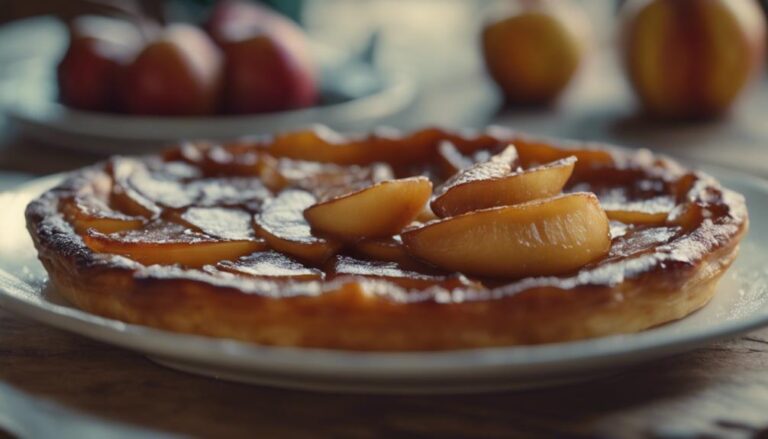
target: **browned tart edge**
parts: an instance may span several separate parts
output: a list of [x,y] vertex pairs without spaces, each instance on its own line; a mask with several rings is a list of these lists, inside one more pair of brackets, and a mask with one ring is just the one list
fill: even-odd
[[31,203],[26,210],[27,226],[52,284],[66,299],[85,311],[122,321],[173,331],[241,340],[266,345],[314,347],[335,349],[399,351],[456,349],[557,342],[638,331],[681,318],[704,306],[714,295],[716,284],[737,256],[740,241],[748,229],[747,210],[742,196],[721,187],[716,181],[700,173],[700,181],[687,196],[690,202],[716,207],[722,213],[664,246],[663,251],[583,270],[573,276],[526,279],[487,291],[449,291],[433,289],[423,294],[406,294],[399,286],[382,282],[336,281],[284,285],[279,295],[273,294],[274,286],[264,281],[217,277],[199,270],[185,270],[174,267],[147,267],[118,256],[97,254],[90,250],[58,211],[58,201],[82,186],[99,167],[81,170]]

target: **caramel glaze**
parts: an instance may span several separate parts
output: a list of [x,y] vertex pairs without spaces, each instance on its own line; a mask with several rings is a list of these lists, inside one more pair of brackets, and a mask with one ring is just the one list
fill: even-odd
[[[376,268],[382,264],[373,261],[357,273],[370,280],[386,282],[394,265],[405,278],[421,280],[407,283],[418,288],[376,289],[394,300],[408,302],[485,299],[545,286],[572,289],[582,286],[609,286],[658,271],[682,271],[694,266],[706,254],[712,252],[738,234],[746,225],[746,210],[741,196],[722,188],[706,175],[686,171],[670,160],[655,158],[645,151],[630,152],[602,145],[572,144],[554,147],[542,141],[495,129],[473,136],[430,129],[399,137],[389,131],[383,136],[373,135],[364,139],[332,139],[328,145],[344,147],[365,141],[381,149],[389,143],[429,138],[413,148],[435,149],[442,140],[451,141],[465,153],[499,149],[511,143],[518,148],[523,166],[534,166],[539,160],[571,155],[570,147],[582,158],[565,191],[594,191],[606,206],[622,205],[648,211],[671,210],[670,218],[660,225],[627,225],[614,232],[610,256],[576,272],[554,277],[515,279],[465,279],[459,282],[447,282],[453,275],[416,263],[404,268],[390,262],[390,270]],[[201,205],[236,207],[252,214],[258,214],[261,202],[272,195],[256,175],[262,154],[269,153],[269,145],[276,139],[264,139],[256,142],[225,145],[187,144],[167,152],[163,158],[152,157],[140,162],[137,188],[165,211],[158,216],[173,222],[173,212],[186,207],[190,213]],[[319,293],[326,287],[323,283],[310,282],[300,285],[231,276],[209,267],[205,270],[181,267],[146,267],[122,257],[92,253],[58,212],[58,201],[85,187],[106,168],[112,167],[115,161],[81,171],[31,204],[27,211],[29,225],[37,244],[67,256],[83,269],[131,269],[137,279],[194,279],[259,295],[274,296]],[[357,185],[378,179],[370,158],[356,158],[344,166],[286,161],[277,165],[289,170],[287,181],[278,184],[279,189],[299,187],[320,193],[332,187]],[[403,164],[400,157],[391,162],[396,175],[429,175],[438,186],[447,176],[436,175],[430,154],[419,152],[415,163]],[[324,270],[326,281],[346,282],[351,274],[337,274],[331,261],[311,268]],[[677,224],[674,219],[686,210],[697,211],[693,223]],[[348,246],[340,253],[358,258],[358,265],[365,266],[365,258]],[[452,294],[447,289],[460,290],[460,294]],[[331,182],[318,187],[317,182]]]
[[[615,286],[632,279],[651,278],[664,271],[666,284],[685,279],[684,272],[694,269],[705,256],[733,243],[747,227],[747,213],[742,196],[725,189],[705,174],[689,172],[668,159],[660,159],[645,151],[632,152],[604,145],[552,142],[528,137],[518,133],[493,128],[481,133],[468,134],[428,129],[405,135],[388,131],[357,137],[341,137],[326,128],[227,144],[185,144],[160,156],[138,160],[116,159],[80,171],[30,204],[27,210],[27,223],[43,262],[54,264],[54,255],[63,256],[69,271],[81,276],[97,273],[130,272],[134,281],[152,290],[166,282],[200,282],[218,288],[221,292],[278,298],[320,294],[354,282],[373,294],[398,303],[455,303],[494,299],[542,289],[574,290]],[[264,201],[287,188],[299,188],[316,194],[342,187],[351,188],[395,176],[427,175],[436,186],[448,178],[437,159],[440,144],[447,141],[468,157],[487,151],[495,152],[512,143],[518,148],[520,166],[525,168],[573,155],[579,160],[565,191],[589,191],[597,194],[605,206],[670,214],[661,224],[639,225],[612,223],[612,248],[608,256],[571,273],[554,276],[519,279],[483,279],[442,272],[416,260],[373,261],[346,243],[339,255],[319,264],[295,258],[285,265],[285,278],[249,275],[254,269],[240,268],[237,261],[195,267],[143,265],[127,257],[91,251],[60,210],[61,202],[82,193],[118,165],[136,168],[121,173],[144,201],[160,209],[147,211],[143,228],[156,228],[164,222],[184,225],[203,236],[224,239],[213,229],[193,225],[189,208],[224,206],[257,216]],[[134,213],[119,208],[113,201],[112,206],[121,215]],[[280,263],[278,257],[268,257],[270,264]]]

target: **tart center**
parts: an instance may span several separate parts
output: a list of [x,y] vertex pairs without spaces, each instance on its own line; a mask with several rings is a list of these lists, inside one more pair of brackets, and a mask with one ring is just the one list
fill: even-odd
[[613,256],[651,248],[661,242],[627,238],[637,236],[669,236],[665,231],[694,227],[696,215],[669,216],[693,185],[694,177],[671,168],[617,162],[609,152],[595,149],[558,149],[539,143],[489,134],[467,137],[430,129],[397,138],[390,133],[354,139],[312,130],[282,135],[270,140],[219,145],[205,143],[187,144],[166,153],[162,159],[113,158],[88,184],[60,202],[59,209],[91,250],[101,254],[123,256],[144,265],[172,265],[249,277],[291,282],[329,280],[339,276],[384,279],[413,290],[449,285],[479,288],[525,277],[568,275]]

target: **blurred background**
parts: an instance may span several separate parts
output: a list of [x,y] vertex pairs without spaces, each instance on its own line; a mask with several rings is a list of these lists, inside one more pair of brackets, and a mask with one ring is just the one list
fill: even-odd
[[510,0],[308,0],[236,1],[4,0],[0,18],[0,189],[31,176],[77,168],[110,154],[146,153],[183,138],[223,139],[298,128],[319,122],[340,130],[360,131],[383,125],[409,130],[432,124],[452,128],[477,128],[498,124],[537,134],[645,147],[693,162],[727,166],[768,178],[768,83],[765,72],[765,4],[755,0]]

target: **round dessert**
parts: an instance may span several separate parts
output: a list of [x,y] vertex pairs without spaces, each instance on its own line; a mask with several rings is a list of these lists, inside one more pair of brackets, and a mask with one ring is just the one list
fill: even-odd
[[749,220],[743,197],[720,186],[714,179],[643,150],[629,151],[609,146],[544,140],[497,128],[478,133],[459,133],[429,128],[408,134],[385,130],[362,136],[346,136],[321,127],[225,144],[186,143],[159,156],[140,158],[117,157],[77,172],[27,206],[27,225],[53,286],[74,305],[98,315],[167,330],[248,341],[261,344],[356,350],[442,350],[555,342],[638,331],[681,318],[705,305],[715,292],[716,283],[735,258]]

